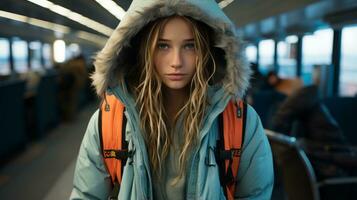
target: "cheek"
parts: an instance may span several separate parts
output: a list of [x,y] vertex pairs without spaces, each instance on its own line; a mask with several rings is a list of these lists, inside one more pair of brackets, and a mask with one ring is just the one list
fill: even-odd
[[191,72],[194,72],[192,73],[196,72],[196,66],[197,56],[193,56],[191,57],[189,62],[191,63],[189,64],[191,69]]
[[154,55],[154,61],[153,59],[154,68],[156,71],[160,73],[160,69],[162,65],[161,63],[161,59],[159,55],[155,54],[157,55]]

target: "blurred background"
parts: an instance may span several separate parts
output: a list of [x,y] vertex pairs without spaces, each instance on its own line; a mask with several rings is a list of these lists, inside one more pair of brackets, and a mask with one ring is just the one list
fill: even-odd
[[[357,188],[357,132],[355,126],[355,113],[357,113],[357,0],[216,0],[225,13],[230,17],[243,41],[242,54],[254,71],[251,81],[251,86],[245,98],[256,110],[260,116],[272,147],[275,166],[275,183],[272,199],[355,199]],[[72,186],[73,172],[80,143],[91,115],[98,107],[99,101],[90,85],[89,75],[93,72],[93,56],[100,50],[131,4],[131,0],[0,0],[0,199],[68,199]]]

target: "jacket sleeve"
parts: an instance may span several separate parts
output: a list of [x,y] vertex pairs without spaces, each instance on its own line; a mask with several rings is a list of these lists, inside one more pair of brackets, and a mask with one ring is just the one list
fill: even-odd
[[93,115],[89,123],[81,145],[75,169],[73,182],[74,186],[70,198],[71,200],[78,199],[107,199],[111,188],[111,183],[110,176],[107,171],[105,166],[101,152],[100,141],[98,131],[98,122],[99,110],[93,114]]
[[239,169],[235,194],[235,199],[244,200],[267,200],[271,198],[272,188],[273,190],[274,175],[272,157],[270,146],[267,138],[265,134],[259,117],[255,111],[252,107],[248,106],[247,110],[246,127],[242,150],[242,154]]

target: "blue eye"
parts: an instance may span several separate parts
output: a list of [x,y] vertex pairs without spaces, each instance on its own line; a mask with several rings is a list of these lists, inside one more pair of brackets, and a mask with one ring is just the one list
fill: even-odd
[[157,45],[158,49],[168,49],[169,47],[169,45],[165,43],[158,43]]
[[190,50],[194,50],[195,48],[195,44],[193,43],[189,43],[185,44],[184,48]]

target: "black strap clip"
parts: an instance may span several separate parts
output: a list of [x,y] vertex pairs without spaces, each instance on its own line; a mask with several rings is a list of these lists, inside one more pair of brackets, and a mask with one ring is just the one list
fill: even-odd
[[119,160],[124,160],[130,157],[130,158],[133,157],[134,153],[134,151],[122,150],[104,150],[104,158],[115,158]]
[[216,159],[220,161],[227,160],[232,160],[234,156],[235,157],[239,157],[241,154],[241,149],[233,149],[229,150],[217,150],[216,153]]
[[224,170],[222,180],[225,185],[229,185],[235,182],[232,169],[233,159],[235,157],[239,157],[241,154],[241,149],[232,149],[230,150],[217,150],[216,153],[216,160],[220,161],[218,162],[223,162],[227,160],[229,160],[229,165],[227,171]]

